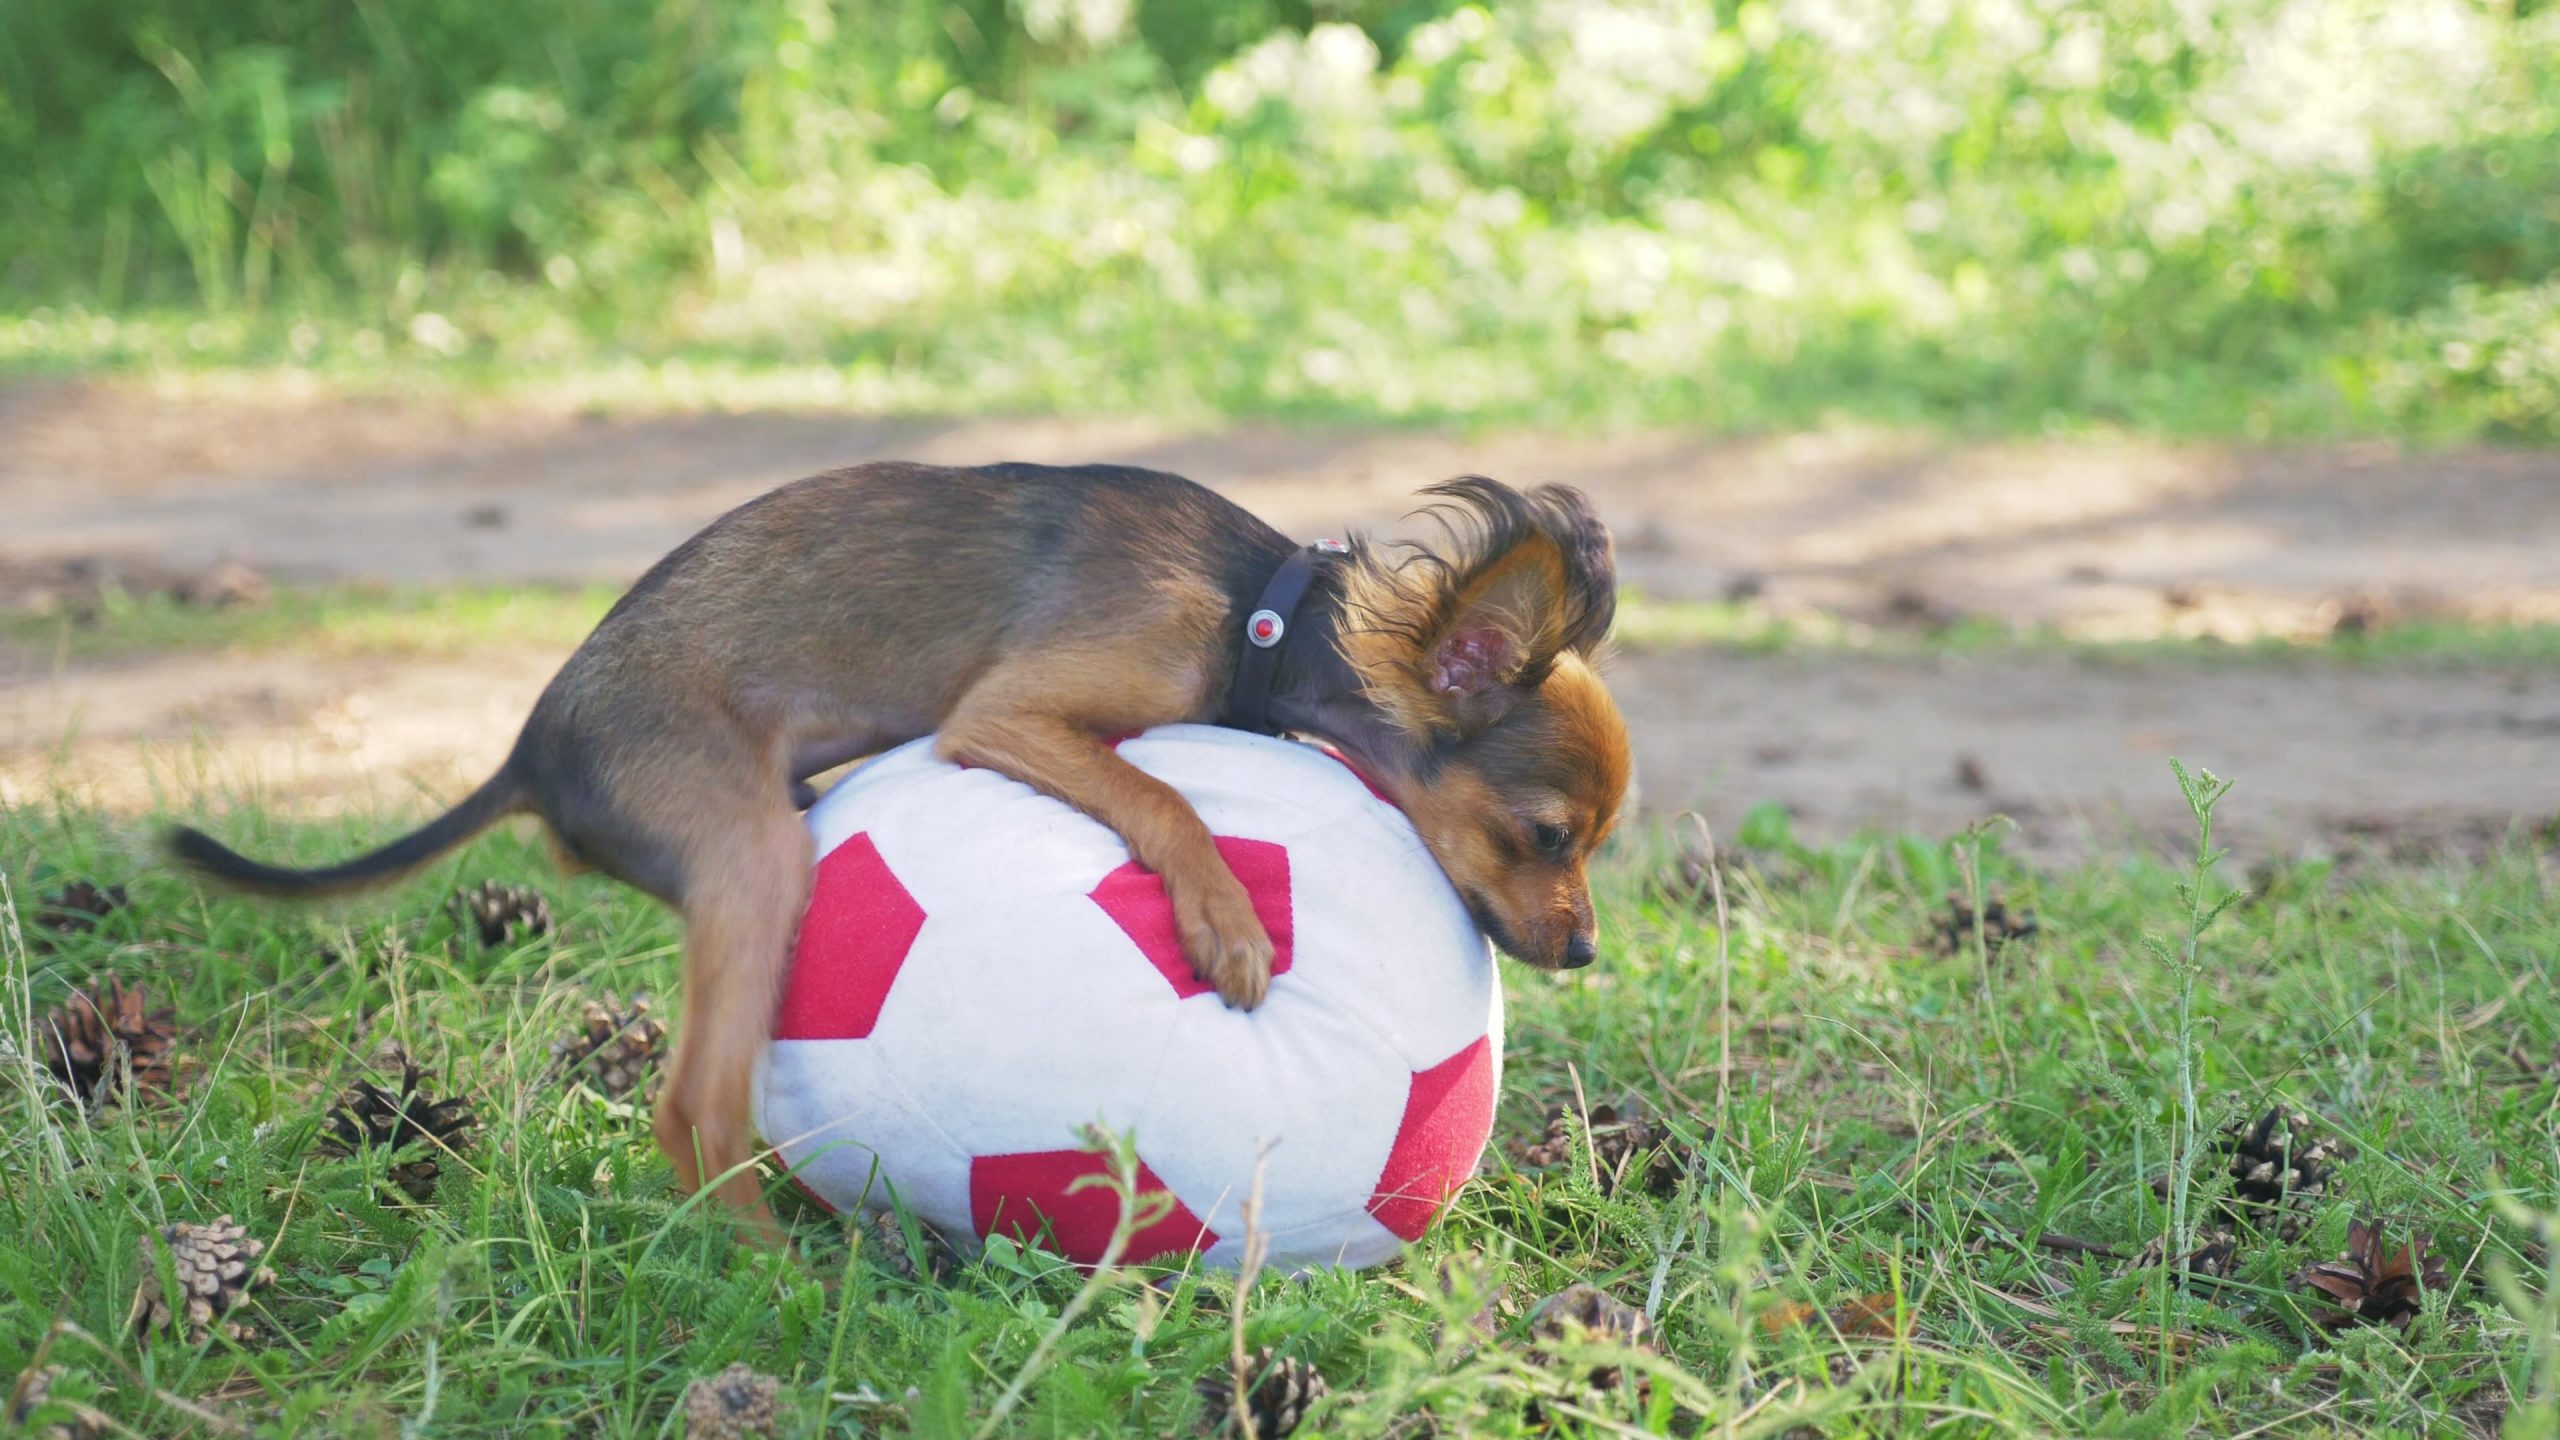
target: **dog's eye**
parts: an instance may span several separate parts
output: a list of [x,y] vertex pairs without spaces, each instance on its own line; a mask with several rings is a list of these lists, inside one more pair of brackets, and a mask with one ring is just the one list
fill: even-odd
[[1541,852],[1551,855],[1561,855],[1568,849],[1571,839],[1570,831],[1563,826],[1541,823],[1533,826],[1533,836],[1536,846]]

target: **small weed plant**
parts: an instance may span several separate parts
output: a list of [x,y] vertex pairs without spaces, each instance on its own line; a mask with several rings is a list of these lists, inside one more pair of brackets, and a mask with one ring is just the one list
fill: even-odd
[[2186,911],[2183,936],[2174,950],[2146,937],[2145,948],[2175,976],[2176,1027],[2174,1032],[2175,1122],[2169,1160],[2169,1253],[2186,1254],[2195,1244],[2191,1208],[2203,1110],[2197,1090],[2201,1039],[2196,1010],[2196,989],[2204,962],[2203,939],[2206,931],[2243,893],[2232,889],[2217,899],[2207,898],[2215,867],[2226,855],[2212,846],[2213,812],[2232,786],[2207,771],[2192,774],[2174,758],[2171,765],[2198,832],[2191,870],[2178,883],[2177,894]]

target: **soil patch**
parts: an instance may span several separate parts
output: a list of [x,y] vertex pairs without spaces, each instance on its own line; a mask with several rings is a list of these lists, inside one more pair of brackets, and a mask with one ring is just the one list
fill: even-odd
[[[2482,449],[2420,454],[2373,446],[2241,448],[2123,442],[1948,443],[1864,432],[1763,438],[1176,427],[1137,421],[868,419],[802,414],[610,416],[297,396],[173,397],[102,385],[0,391],[0,604],[43,603],[100,575],[149,577],[154,585],[367,579],[401,583],[626,580],[720,511],[782,481],[861,459],[1127,461],[1201,478],[1295,534],[1400,526],[1418,484],[1464,472],[1583,485],[1613,522],[1629,584],[1668,600],[1750,594],[1769,604],[1920,625],[1979,615],[2097,636],[2264,633],[2425,617],[2560,621],[2560,454]],[[2235,841],[2265,847],[2464,843],[2560,812],[2560,685],[2544,671],[2421,664],[2091,662],[2036,653],[1919,660],[1663,649],[1621,655],[1613,673],[1636,726],[1644,801],[1657,812],[1696,806],[1723,828],[1759,799],[1784,801],[1816,835],[1872,824],[1947,831],[1998,810],[2043,850],[2175,835],[2183,818],[2167,756],[2240,778],[2228,815]],[[82,664],[0,653],[0,799],[22,804],[62,785],[123,808],[219,785],[298,809],[398,803],[454,794],[496,762],[558,654],[501,645],[488,654],[415,658],[173,655]]]

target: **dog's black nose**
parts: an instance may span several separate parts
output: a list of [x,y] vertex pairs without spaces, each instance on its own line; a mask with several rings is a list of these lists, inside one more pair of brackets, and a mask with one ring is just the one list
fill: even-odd
[[1564,956],[1564,968],[1577,969],[1591,965],[1597,958],[1596,944],[1593,936],[1578,934],[1571,938],[1566,948]]

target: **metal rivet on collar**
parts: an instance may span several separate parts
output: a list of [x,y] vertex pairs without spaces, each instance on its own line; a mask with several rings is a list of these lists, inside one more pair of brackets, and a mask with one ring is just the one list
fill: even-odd
[[1286,624],[1283,616],[1268,608],[1254,611],[1247,621],[1247,638],[1255,647],[1267,649],[1277,645],[1285,634]]

